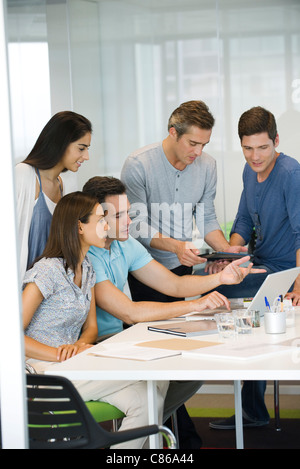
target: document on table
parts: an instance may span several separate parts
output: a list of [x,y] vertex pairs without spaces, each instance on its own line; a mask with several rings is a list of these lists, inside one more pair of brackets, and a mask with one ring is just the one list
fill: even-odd
[[220,342],[216,342],[204,341],[189,339],[183,338],[185,339],[181,339],[173,338],[175,339],[159,340],[144,342],[136,344],[137,346],[163,349],[172,350],[182,351],[198,349],[205,347],[209,347],[220,344]]
[[98,350],[89,353],[88,355],[96,357],[101,357],[114,358],[135,360],[142,361],[147,361],[170,357],[182,354],[180,350],[173,350],[144,347],[139,346],[134,343],[125,343],[120,343],[116,344],[114,343],[102,345]]
[[209,347],[220,344],[220,342],[203,341],[187,339],[170,339],[164,340],[149,341],[137,343],[128,342],[115,344],[116,343],[104,344],[104,343],[94,351],[89,353],[88,355],[96,357],[101,357],[116,358],[147,361],[170,357],[180,355],[183,351],[197,349],[204,347]]
[[261,343],[242,344],[244,343],[229,343],[218,345],[214,347],[203,349],[184,351],[182,354],[183,358],[209,358],[228,359],[243,360],[260,358],[275,354],[286,352],[292,348],[286,345],[265,343],[259,342]]

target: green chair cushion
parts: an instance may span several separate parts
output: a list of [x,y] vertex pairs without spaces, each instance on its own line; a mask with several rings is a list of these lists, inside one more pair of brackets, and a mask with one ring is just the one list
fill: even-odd
[[125,417],[124,413],[114,406],[104,402],[96,401],[87,401],[86,404],[89,410],[97,422],[102,422],[116,419]]

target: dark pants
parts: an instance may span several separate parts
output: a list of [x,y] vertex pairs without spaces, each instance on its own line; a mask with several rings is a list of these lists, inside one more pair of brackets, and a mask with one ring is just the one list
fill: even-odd
[[248,417],[253,420],[259,421],[263,421],[268,422],[270,417],[266,406],[264,398],[266,387],[266,381],[244,381],[242,391],[242,407]]
[[[184,405],[182,405],[177,411],[178,432],[179,438],[179,447],[183,449],[198,449],[201,447],[202,443],[201,439],[197,433],[194,425]],[[150,288],[137,280],[130,273],[128,277],[128,282],[133,302],[134,301],[143,301],[166,302],[182,301],[185,298],[170,297]],[[192,273],[192,267],[180,266],[171,271],[178,276],[189,275]],[[172,427],[170,418],[165,424],[170,428]]]
[[[268,411],[264,401],[264,398],[266,386],[266,381],[244,381],[242,392],[242,406],[248,417],[253,420],[262,421],[269,421],[269,416]],[[254,297],[264,281],[269,274],[273,273],[273,271],[264,265],[256,265],[255,268],[261,269],[265,269],[266,273],[249,274],[239,285],[220,285],[216,290],[228,298],[249,298]],[[206,275],[203,270],[199,270],[194,274],[199,275]]]

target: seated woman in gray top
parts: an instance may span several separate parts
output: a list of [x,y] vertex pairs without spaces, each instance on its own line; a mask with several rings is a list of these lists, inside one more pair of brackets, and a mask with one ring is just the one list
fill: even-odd
[[[86,255],[91,245],[103,248],[108,227],[102,207],[93,196],[76,192],[67,195],[58,202],[54,212],[48,241],[42,256],[25,275],[23,286],[23,318],[25,333],[25,351],[28,362],[38,373],[42,373],[52,362],[64,361],[92,346],[98,335],[97,326],[94,287],[96,278],[91,264]],[[74,381],[75,385],[84,400],[101,400],[114,405],[124,412],[126,416],[123,420],[121,430],[147,425],[147,382],[119,381]],[[165,397],[168,389],[169,381],[158,382],[158,413],[161,424]],[[116,445],[115,448],[140,448],[144,445],[145,437],[137,440]]]

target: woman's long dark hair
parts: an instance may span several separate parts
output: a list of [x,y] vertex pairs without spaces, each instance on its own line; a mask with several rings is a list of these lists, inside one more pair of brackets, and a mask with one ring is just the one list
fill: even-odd
[[54,211],[48,240],[44,252],[35,262],[42,258],[64,258],[66,271],[70,267],[74,273],[80,260],[81,248],[78,226],[79,219],[83,223],[87,223],[92,212],[95,206],[98,202],[96,198],[90,195],[79,192],[69,193],[59,201]]
[[41,170],[49,169],[55,166],[62,158],[68,146],[73,142],[78,140],[88,133],[92,133],[92,124],[88,119],[81,115],[71,111],[64,111],[56,114],[50,119],[41,132],[34,146],[28,156],[23,162]]

